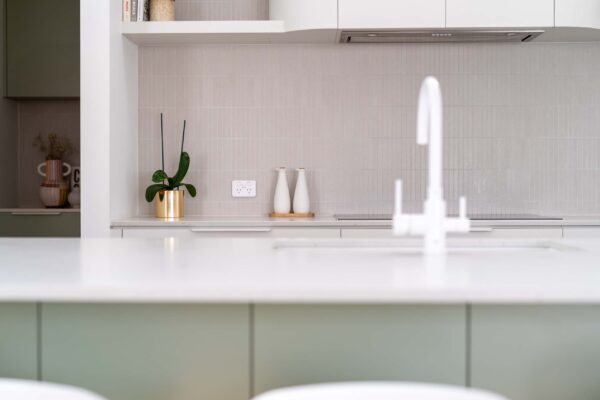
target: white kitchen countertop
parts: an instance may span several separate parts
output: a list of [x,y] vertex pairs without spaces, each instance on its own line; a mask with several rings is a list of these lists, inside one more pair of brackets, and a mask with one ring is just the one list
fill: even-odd
[[[346,248],[275,248],[275,244],[302,244],[302,240],[274,241],[270,239],[0,239],[0,302],[35,301],[97,302],[274,303],[600,303],[600,240],[560,241],[552,242],[574,247],[566,251],[542,249],[455,250],[445,257],[426,258],[414,250],[394,248],[360,248],[359,242],[342,239],[311,242],[307,244],[346,244]],[[371,241],[377,245],[390,242]],[[513,243],[522,244],[527,242],[522,240]],[[452,243],[465,243],[455,239]]]
[[[290,227],[353,228],[378,228],[391,227],[391,221],[379,220],[338,220],[331,216],[323,216],[307,219],[275,219],[267,217],[213,217],[191,216],[175,221],[167,221],[148,216],[142,216],[116,220],[111,223],[113,228],[160,228],[171,227],[175,228],[188,227]],[[600,216],[591,216],[587,217],[565,217],[561,220],[480,220],[472,221],[472,227],[538,227],[589,226],[600,226]]]

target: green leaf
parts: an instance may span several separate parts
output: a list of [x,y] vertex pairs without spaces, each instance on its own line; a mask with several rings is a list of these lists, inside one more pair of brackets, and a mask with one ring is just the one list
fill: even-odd
[[167,179],[168,177],[165,171],[163,170],[156,170],[152,176],[152,181],[156,183],[160,183]]
[[190,163],[190,158],[188,153],[186,152],[182,152],[180,157],[179,166],[177,172],[173,177],[173,184],[177,186],[180,185],[188,171]]
[[184,184],[184,185],[189,193],[191,197],[196,197],[197,192],[195,186],[191,184]]
[[155,184],[148,186],[145,193],[145,198],[147,202],[152,202],[158,192],[167,189],[167,185],[161,184]]

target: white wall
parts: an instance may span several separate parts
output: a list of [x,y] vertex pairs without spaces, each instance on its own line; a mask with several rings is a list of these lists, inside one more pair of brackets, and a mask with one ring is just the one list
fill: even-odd
[[137,194],[134,189],[137,184],[137,69],[137,47],[121,35],[121,0],[99,1],[81,0],[81,128],[82,200],[82,237],[107,237],[110,233],[110,220],[137,214]]
[[82,180],[81,197],[81,237],[108,237],[110,233],[110,68],[110,2],[81,0],[80,4],[81,20],[81,139],[81,176]]
[[112,0],[111,5],[111,18],[110,41],[111,45],[110,60],[111,83],[110,88],[110,186],[111,190],[110,205],[111,219],[125,218],[137,214],[137,193],[132,189],[137,184],[138,152],[138,47],[121,35],[121,2]]

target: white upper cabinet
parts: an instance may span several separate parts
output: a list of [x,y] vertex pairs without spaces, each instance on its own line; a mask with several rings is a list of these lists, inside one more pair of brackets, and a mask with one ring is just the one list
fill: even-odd
[[337,19],[338,7],[337,0],[269,0],[269,8],[270,20],[280,20],[284,22],[285,31],[328,29],[337,29]]
[[[554,27],[554,0],[447,0],[447,28],[488,28],[517,27]],[[570,3],[574,0],[556,0],[560,2]],[[585,0],[591,3],[600,0]]]
[[429,28],[445,28],[445,0],[339,0],[339,29],[356,29]]
[[556,0],[556,27],[583,27],[600,29],[600,0]]

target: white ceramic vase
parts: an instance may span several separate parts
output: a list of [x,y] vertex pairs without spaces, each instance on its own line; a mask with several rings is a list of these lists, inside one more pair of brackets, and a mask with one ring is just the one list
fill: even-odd
[[306,177],[306,172],[304,168],[297,169],[298,174],[297,179],[293,200],[293,212],[297,214],[306,214],[310,212],[310,201],[307,182]]
[[274,201],[274,212],[280,214],[285,214],[290,213],[291,209],[291,204],[289,188],[287,180],[286,171],[286,167],[282,167],[275,170],[278,171],[278,177],[276,186],[275,190]]
[[77,188],[71,191],[68,196],[68,201],[70,205],[74,208],[80,208],[80,190],[81,189]]

